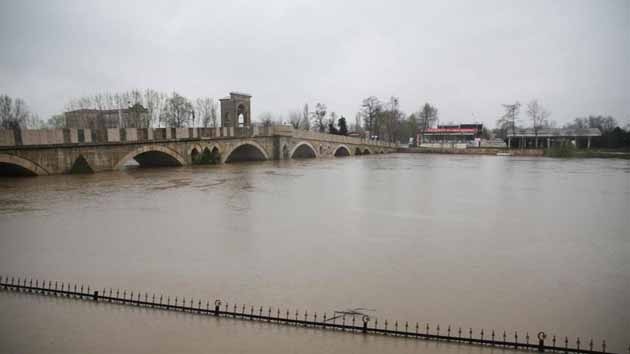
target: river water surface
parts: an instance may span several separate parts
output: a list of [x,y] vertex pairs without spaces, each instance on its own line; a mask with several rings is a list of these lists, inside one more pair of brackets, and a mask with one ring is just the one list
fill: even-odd
[[[207,299],[220,298],[232,303],[323,313],[357,307],[374,309],[373,318],[435,324],[481,330],[535,335],[540,330],[568,338],[607,340],[609,351],[626,352],[630,339],[630,161],[618,160],[570,160],[508,157],[393,154],[333,159],[230,164],[221,166],[150,169],[129,168],[122,171],[91,175],[0,179],[0,274],[89,284],[94,288],[115,288]],[[476,353],[490,349],[449,344],[352,335],[81,302],[1,292],[0,297],[0,352],[164,352],[266,352],[410,352]]]

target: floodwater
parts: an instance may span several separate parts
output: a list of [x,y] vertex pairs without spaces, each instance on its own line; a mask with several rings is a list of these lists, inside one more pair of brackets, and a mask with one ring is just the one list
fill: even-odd
[[[626,352],[630,341],[630,162],[626,160],[570,160],[514,157],[398,154],[331,159],[231,164],[221,166],[126,170],[92,175],[0,179],[0,274],[89,284],[94,288],[112,288],[224,301],[241,304],[323,313],[358,307],[374,309],[369,315],[384,320],[446,326],[480,329],[534,336],[539,330],[571,340],[607,340],[609,351]],[[418,353],[423,352],[460,353],[493,352],[489,348],[349,334],[197,316],[55,298],[0,292],[0,352],[170,353],[175,352],[259,353],[296,352]]]

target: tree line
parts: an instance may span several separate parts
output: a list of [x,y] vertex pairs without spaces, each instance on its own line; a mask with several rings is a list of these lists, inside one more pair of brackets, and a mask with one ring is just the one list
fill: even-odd
[[359,111],[355,115],[354,121],[350,122],[347,118],[329,110],[326,104],[318,102],[313,111],[309,111],[309,105],[305,104],[302,109],[291,110],[288,114],[288,121],[267,111],[259,116],[259,120],[266,126],[274,123],[289,124],[294,128],[341,135],[358,134],[362,136],[369,134],[370,138],[392,142],[407,141],[411,138],[415,138],[417,132],[426,130],[434,125],[438,118],[438,109],[427,102],[416,112],[407,115],[400,108],[399,98],[393,96],[383,101],[373,95],[362,100]]
[[118,93],[104,93],[72,99],[66,105],[66,111],[82,109],[97,109],[101,110],[122,109],[128,108],[136,104],[142,105],[148,112],[145,121],[140,123],[142,128],[153,127],[191,127],[195,126],[210,127],[219,127],[217,108],[217,102],[211,97],[200,97],[193,100],[183,96],[176,92],[169,94],[151,89],[145,90],[135,90]]
[[[557,128],[558,124],[553,120],[549,119],[551,112],[546,109],[536,98],[525,105],[525,113],[528,123],[522,125],[520,118],[521,103],[517,101],[511,104],[503,104],[504,114],[498,119],[496,128],[492,132],[495,137],[503,139],[507,139],[508,132],[514,134],[517,129],[528,128],[532,128],[536,140],[541,129]],[[594,115],[590,115],[587,117],[579,117],[570,122],[564,124],[561,128],[574,129],[590,128],[599,129],[602,135],[601,137],[593,137],[591,147],[598,148],[611,148],[615,149],[624,148],[630,148],[630,123],[623,129],[612,116]]]
[[[306,103],[301,108],[289,112],[287,121],[269,112],[263,113],[257,117],[261,124],[266,125],[277,123],[291,124],[294,128],[343,135],[354,133],[364,135],[369,134],[370,138],[393,142],[405,142],[435,125],[438,120],[438,109],[429,103],[425,103],[415,112],[406,115],[400,108],[399,98],[393,96],[386,100],[381,100],[373,95],[362,100],[353,122],[329,109],[324,103],[318,102],[312,111]],[[175,92],[168,94],[151,89],[114,93],[103,93],[71,99],[65,106],[66,111],[81,109],[97,109],[101,110],[124,109],[140,103],[149,112],[140,127],[216,127],[220,126],[217,101],[209,97],[200,97],[193,100],[185,97]],[[504,113],[497,121],[495,129],[491,130],[484,128],[482,137],[488,139],[495,138],[506,139],[508,133],[525,127],[532,128],[536,136],[543,129],[558,127],[557,123],[550,119],[551,112],[535,98],[525,105],[526,124],[521,121],[521,103],[517,102],[503,105]],[[41,120],[37,114],[32,113],[24,100],[0,94],[0,128],[5,129],[28,128],[65,128],[64,114],[54,115],[46,121]],[[598,116],[579,117],[563,125],[564,128],[598,128],[603,136],[592,140],[592,146],[604,148],[630,148],[630,124],[623,129],[612,116]]]

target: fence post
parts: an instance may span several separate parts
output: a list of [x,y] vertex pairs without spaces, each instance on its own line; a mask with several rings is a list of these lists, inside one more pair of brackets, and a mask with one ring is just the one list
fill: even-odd
[[367,333],[367,325],[369,321],[369,316],[365,315],[362,317],[363,323],[363,327],[362,331],[364,334]]
[[214,315],[217,316],[219,315],[219,311],[221,303],[221,301],[222,300],[219,299],[215,300],[215,304]]
[[537,336],[539,340],[538,347],[538,351],[540,352],[544,352],[544,342],[546,338],[546,336],[545,332],[541,331],[540,331]]
[[94,291],[93,295],[93,299],[94,301],[98,301],[98,293],[99,293],[98,291]]

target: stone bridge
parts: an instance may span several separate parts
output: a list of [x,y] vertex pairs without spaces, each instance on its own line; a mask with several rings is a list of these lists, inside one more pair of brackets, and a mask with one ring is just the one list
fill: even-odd
[[0,130],[0,175],[39,175],[100,172],[120,169],[134,160],[141,166],[180,166],[198,163],[227,163],[241,161],[277,160],[304,158],[317,158],[389,153],[396,151],[397,145],[390,143],[293,129],[289,126],[260,127],[254,126],[241,128],[155,128],[141,129],[129,128],[96,130],[82,129],[14,130]]

